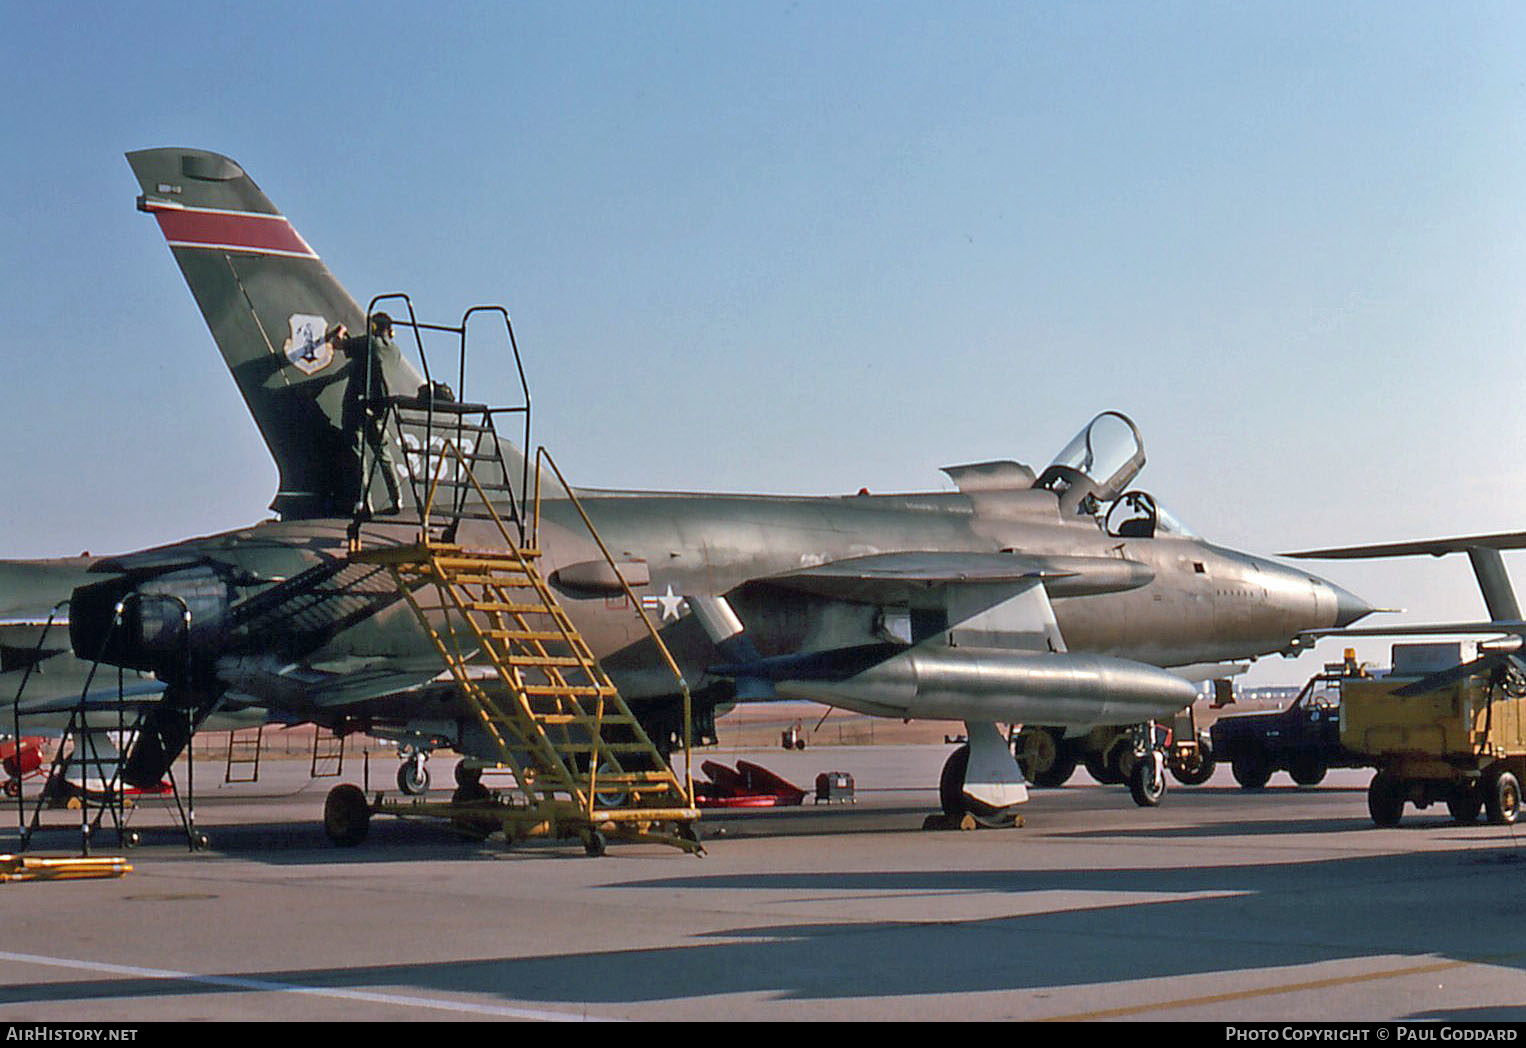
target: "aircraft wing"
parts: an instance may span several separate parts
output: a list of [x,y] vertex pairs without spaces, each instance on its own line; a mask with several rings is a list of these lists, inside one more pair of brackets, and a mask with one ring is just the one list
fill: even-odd
[[877,604],[903,602],[909,593],[939,586],[1041,582],[1050,597],[1080,596],[1126,591],[1146,585],[1155,578],[1153,570],[1145,564],[1120,557],[1052,556],[1004,553],[917,551],[871,555],[834,561],[756,580],[756,584],[791,589],[829,598]]
[[[161,701],[166,686],[161,681],[139,680],[125,685],[119,690],[112,673],[112,679],[94,683],[82,697],[81,689],[76,686],[64,691],[35,695],[29,685],[27,695],[16,706],[23,719],[41,714],[62,713],[66,714],[78,709],[83,704],[88,709],[114,710],[120,700],[123,705],[130,708]],[[0,721],[0,731],[9,726]]]
[[1251,665],[1247,662],[1231,662],[1227,663],[1200,663],[1169,667],[1169,672],[1191,682],[1198,683],[1240,675],[1248,672]]
[[380,660],[364,665],[322,668],[303,664],[279,664],[261,659],[253,661],[240,661],[220,667],[219,675],[229,686],[231,695],[261,696],[261,701],[272,707],[298,715],[314,711],[346,711],[359,706],[379,706],[410,701],[434,681],[454,691],[454,683],[436,660],[427,666],[413,665],[395,660]]
[[[1479,628],[1471,628],[1477,624],[1454,624],[1437,628],[1411,627],[1405,632],[1414,633],[1520,632],[1519,623],[1523,616],[1502,557],[1502,551],[1526,548],[1526,532],[1509,532],[1308,551],[1286,554],[1291,557],[1310,559],[1362,559],[1428,555],[1439,557],[1453,553],[1467,553],[1492,621]],[[1390,628],[1378,630],[1377,636],[1397,632]]]
[[0,673],[5,673],[44,661],[71,651],[67,619],[53,622],[50,630],[46,620],[24,619],[0,620]]
[[1312,550],[1280,554],[1285,557],[1304,559],[1364,559],[1427,555],[1435,556],[1481,549],[1500,550],[1526,549],[1526,532],[1507,532],[1482,535],[1453,537]]
[[1315,638],[1334,636],[1368,636],[1372,637],[1395,636],[1504,634],[1526,634],[1526,620],[1508,620],[1422,624],[1398,624],[1389,626],[1329,629],[1308,631],[1300,635]]

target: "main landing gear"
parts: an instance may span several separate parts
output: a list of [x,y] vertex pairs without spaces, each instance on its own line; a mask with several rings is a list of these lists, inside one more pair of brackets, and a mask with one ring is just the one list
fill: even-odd
[[[1023,775],[1037,786],[1056,787],[1065,784],[1083,758],[1093,777],[1103,784],[1127,785],[1134,802],[1141,807],[1158,807],[1167,791],[1167,769],[1181,777],[1174,762],[1175,754],[1167,755],[1170,735],[1152,722],[1129,727],[1099,728],[1075,738],[1065,737],[1063,728],[1025,725],[1012,736],[1010,750]],[[945,813],[953,816],[972,815],[983,825],[1002,818],[1001,811],[989,812],[965,785],[971,750],[965,746],[948,757],[940,781],[940,797]],[[1196,772],[1212,771],[1211,757],[1206,757]],[[1100,737],[1101,747],[1090,750]]]
[[977,825],[991,828],[1009,827],[1017,823],[1016,807],[1028,800],[1028,788],[1022,772],[1005,737],[989,722],[966,722],[968,743],[955,750],[946,761],[940,777],[940,800],[944,814],[954,820],[969,815]]

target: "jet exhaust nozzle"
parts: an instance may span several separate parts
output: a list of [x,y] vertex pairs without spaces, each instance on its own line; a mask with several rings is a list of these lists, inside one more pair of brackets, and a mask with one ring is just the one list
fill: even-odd
[[148,578],[119,576],[76,588],[70,600],[70,636],[75,653],[79,658],[142,671],[173,671],[184,667],[188,642],[221,627],[233,598],[228,583],[207,567],[191,567]]

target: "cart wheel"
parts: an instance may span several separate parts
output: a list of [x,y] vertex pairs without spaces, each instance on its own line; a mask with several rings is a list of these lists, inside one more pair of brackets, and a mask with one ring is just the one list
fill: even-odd
[[8,779],[4,782],[3,789],[5,797],[15,798],[21,794],[21,783],[19,779]]
[[353,784],[342,784],[333,788],[326,797],[324,809],[324,829],[331,841],[338,846],[352,846],[361,843],[367,835],[370,813],[369,804],[363,791]]
[[1510,825],[1515,823],[1519,815],[1521,800],[1521,789],[1519,781],[1513,773],[1508,771],[1501,771],[1489,779],[1485,787],[1484,804],[1490,823],[1497,825]]
[[1402,784],[1391,776],[1380,773],[1371,781],[1368,792],[1368,805],[1370,816],[1376,825],[1382,827],[1393,827],[1399,824],[1402,817],[1405,800]]
[[600,857],[604,855],[606,850],[606,840],[603,834],[597,830],[591,830],[584,836],[583,841],[585,852],[589,857]]
[[122,843],[125,848],[136,848],[141,842],[141,837],[138,831],[130,831],[122,833]]

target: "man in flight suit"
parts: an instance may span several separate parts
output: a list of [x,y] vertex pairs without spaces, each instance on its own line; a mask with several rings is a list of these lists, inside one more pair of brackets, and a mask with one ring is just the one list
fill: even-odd
[[337,350],[349,358],[349,369],[342,410],[342,426],[351,444],[360,478],[356,509],[368,516],[373,512],[370,495],[371,486],[378,470],[387,490],[389,505],[374,511],[380,514],[395,515],[401,510],[396,466],[384,428],[387,391],[385,375],[390,370],[397,374],[402,368],[401,352],[392,340],[393,323],[389,315],[380,311],[371,317],[369,334],[349,338],[343,325],[339,325],[328,335]]

